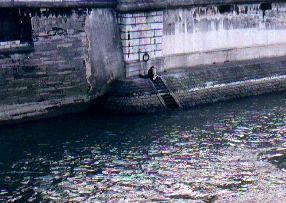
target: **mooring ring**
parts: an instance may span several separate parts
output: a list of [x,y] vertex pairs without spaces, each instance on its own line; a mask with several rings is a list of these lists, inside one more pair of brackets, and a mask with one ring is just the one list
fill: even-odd
[[150,57],[148,53],[146,51],[143,56],[143,61],[147,62],[148,61]]

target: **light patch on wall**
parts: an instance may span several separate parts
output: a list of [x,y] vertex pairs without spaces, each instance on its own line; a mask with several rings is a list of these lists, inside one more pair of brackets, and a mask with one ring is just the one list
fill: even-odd
[[121,33],[122,47],[123,45],[124,61],[142,61],[144,53],[148,53],[151,59],[162,56],[162,46],[159,46],[162,44],[163,26],[163,11],[156,11],[152,12],[148,12],[128,13],[118,13],[118,20]]

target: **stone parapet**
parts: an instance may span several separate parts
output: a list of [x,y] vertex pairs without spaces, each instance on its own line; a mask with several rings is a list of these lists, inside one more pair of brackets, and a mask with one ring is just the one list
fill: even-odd
[[67,7],[76,8],[109,8],[116,7],[117,3],[117,0],[0,0],[0,8],[14,7],[18,8],[18,7],[45,8],[55,8],[60,7],[69,8]]
[[149,10],[163,9],[179,7],[205,6],[210,5],[218,5],[241,4],[264,3],[283,2],[283,0],[277,0],[273,1],[269,0],[223,0],[225,1],[217,0],[0,0],[0,8],[14,7],[49,8],[66,7],[79,8],[116,8],[120,12],[140,11]]

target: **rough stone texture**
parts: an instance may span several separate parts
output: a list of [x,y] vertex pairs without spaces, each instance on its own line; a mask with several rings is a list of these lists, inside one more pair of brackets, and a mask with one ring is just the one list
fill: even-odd
[[86,60],[87,66],[87,73],[88,81],[91,87],[90,94],[103,94],[107,87],[108,83],[114,79],[125,75],[121,42],[120,39],[120,34],[117,22],[116,21],[115,13],[110,9],[93,9],[91,13],[88,17],[86,28],[87,36],[88,38],[89,48]]
[[183,74],[177,74],[165,76],[165,79],[170,87],[177,96],[183,107],[188,107],[196,105],[241,97],[253,95],[257,95],[274,91],[281,91],[286,89],[286,68],[285,57],[275,59],[273,60],[266,60],[254,63],[252,62],[246,62],[241,64],[220,66],[219,68],[211,69],[207,67],[203,70],[186,72]]
[[[86,35],[84,31],[84,19],[75,21],[71,20],[75,14],[65,24],[63,18],[50,16],[49,18],[36,16],[32,18],[32,26],[34,30],[33,52],[5,54],[1,55],[0,64],[0,72],[1,96],[0,105],[17,104],[64,98],[71,95],[77,95],[80,97],[87,94],[88,88],[88,84],[86,80],[84,57],[87,48],[84,44],[86,40]],[[52,27],[57,27],[63,30],[73,30],[73,33],[57,33],[53,32]]]
[[[17,41],[9,42],[1,42],[0,47],[0,121],[13,121],[52,116],[82,110],[90,106],[97,97],[105,93],[109,82],[115,78],[124,76],[123,62],[123,58],[118,28],[114,14],[110,9],[95,9],[91,10],[85,9],[52,9],[40,8],[42,9],[31,9],[31,23],[33,31],[33,42],[30,44],[21,44]],[[23,47],[23,52],[18,51],[20,47]],[[15,51],[12,46],[17,46]]]
[[0,105],[0,125],[14,124],[17,123],[31,120],[35,120],[53,117],[65,114],[69,114],[83,111],[91,107],[95,103],[91,101],[91,97],[87,95],[85,96],[80,96],[76,95],[74,96],[66,97],[62,98],[43,101],[25,103],[5,105]]
[[64,8],[70,7],[74,7],[72,8],[79,7],[100,8],[106,8],[115,7],[117,4],[117,0],[24,0],[26,1],[20,0],[0,0],[0,7],[39,7],[43,8],[43,7],[47,8],[56,7],[66,7]]
[[164,110],[165,108],[152,88],[150,84],[147,79],[139,78],[135,79],[123,79],[114,81],[111,85],[108,93],[106,96],[105,107],[111,111],[129,113],[131,112],[134,113],[151,112],[160,110]]
[[[171,69],[185,67],[194,67],[195,65],[219,63],[286,55],[286,33],[285,3],[258,3],[246,1],[223,1],[185,0],[173,1],[169,0],[163,1],[119,1],[119,6],[126,5],[127,10],[119,10],[118,14],[110,8],[104,8],[96,9],[90,5],[99,1],[90,1],[89,9],[78,7],[88,1],[57,1],[49,2],[48,8],[38,7],[35,1],[14,1],[6,0],[7,7],[14,7],[26,2],[29,8],[25,18],[31,16],[33,39],[31,43],[20,43],[16,41],[0,43],[0,104],[13,106],[31,104],[35,105],[31,109],[42,109],[38,112],[44,112],[45,106],[63,106],[78,103],[86,104],[94,98],[105,93],[110,82],[115,79],[124,76],[129,77],[140,74],[146,74],[147,70],[153,64],[159,73]],[[204,91],[196,90],[202,95],[199,100],[208,102],[216,99],[215,94],[209,92],[216,92],[219,87],[212,90],[211,82],[216,85],[224,84],[220,92],[230,91],[227,95],[236,95],[236,90],[224,88],[229,85],[245,91],[242,95],[262,93],[267,85],[266,81],[274,87],[269,89],[284,90],[283,77],[278,78],[279,84],[271,79],[252,68],[245,69],[244,77],[230,75],[239,70],[226,74],[217,70],[217,75],[200,73],[194,82],[190,77],[181,81],[182,93],[174,87],[174,91],[182,101],[197,87],[191,87],[189,83],[199,85],[208,82],[209,86],[203,87]],[[128,105],[128,111],[133,108],[133,104],[140,106],[138,111],[142,111],[141,106],[147,105],[147,110],[161,108],[156,93],[148,95],[146,101],[142,103],[141,95],[134,98],[129,96],[119,102],[121,106],[132,100]],[[251,89],[248,84],[255,83],[249,79],[252,74],[265,79]],[[23,107],[16,115],[28,115],[30,111]],[[141,59],[145,51],[149,52],[150,59],[146,62]],[[197,100],[193,97],[193,102],[184,101],[188,107],[197,104]],[[270,68],[263,72],[276,74],[273,63]],[[157,10],[153,10],[152,4],[164,6]],[[214,81],[202,78],[204,75],[213,79]],[[279,66],[285,69],[282,61]],[[6,4],[1,0],[1,7]],[[116,96],[111,103],[116,102]],[[189,7],[180,7],[187,4]],[[246,81],[241,84],[239,80]],[[236,87],[239,83],[242,87]],[[134,12],[134,8],[139,9]],[[233,96],[224,96],[230,98]]]
[[125,65],[126,73],[126,77],[134,76],[134,75],[138,76],[139,74],[143,74],[147,75],[149,67],[152,66],[156,67],[157,71],[160,72],[164,71],[163,66],[164,68],[164,58],[162,57],[158,57],[156,58],[148,60],[150,61],[144,62],[145,61],[137,62],[126,62]]
[[[223,64],[219,65],[203,66],[193,68],[173,69],[161,74],[169,87],[176,96],[183,108],[188,108],[197,105],[215,102],[229,99],[261,94],[278,91],[282,91],[286,90],[286,57],[278,57],[280,58],[265,59]],[[113,109],[118,111],[127,112],[146,112],[162,110],[163,108],[158,97],[156,98],[156,93],[150,89],[150,85],[147,79],[134,78],[120,81],[117,85],[112,86],[108,95],[106,105],[107,109],[111,109],[112,105],[117,105]]]

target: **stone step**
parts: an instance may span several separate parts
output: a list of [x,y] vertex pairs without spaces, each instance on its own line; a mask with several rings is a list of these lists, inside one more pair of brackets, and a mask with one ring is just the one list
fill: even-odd
[[153,81],[153,83],[155,87],[156,88],[159,95],[161,96],[165,103],[168,108],[171,109],[178,108],[178,105],[175,100],[170,94],[169,90],[168,89],[160,77],[159,80],[160,81]]

